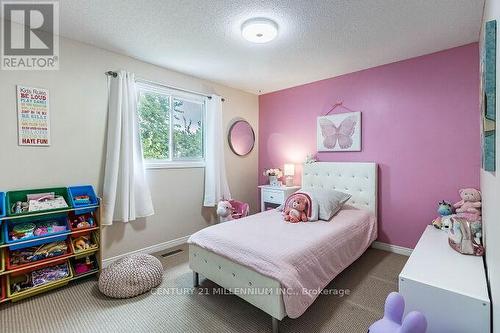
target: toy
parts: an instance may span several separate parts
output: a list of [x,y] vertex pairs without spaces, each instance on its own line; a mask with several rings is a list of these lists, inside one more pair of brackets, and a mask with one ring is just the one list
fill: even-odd
[[69,268],[67,263],[59,265],[41,268],[41,269],[31,272],[31,278],[33,287],[39,286],[50,282],[59,280],[65,278],[69,276]]
[[11,210],[14,214],[20,214],[24,212],[28,211],[29,206],[28,202],[25,202],[17,201],[13,206]]
[[78,275],[80,275],[88,272],[94,269],[94,262],[88,255],[84,260],[80,260],[76,262],[75,263],[75,273]]
[[296,193],[291,195],[287,199],[285,203],[284,220],[292,223],[296,223],[301,221],[306,223],[308,220],[308,216],[307,212],[310,211],[311,204],[309,199],[304,194],[300,193]]
[[61,232],[66,230],[66,226],[62,225],[59,225],[57,221],[47,221],[49,222],[45,222],[39,223],[34,231],[34,235],[37,236],[41,236],[52,233]]
[[249,204],[247,203],[235,200],[228,200],[231,205],[233,209],[233,213],[231,215],[233,219],[237,219],[248,216],[249,212]]
[[26,274],[22,277],[25,279],[21,280],[17,279],[18,281],[13,283],[11,286],[11,288],[13,291],[13,293],[21,291],[25,289],[31,288],[33,286],[31,280],[31,276],[28,274]]
[[444,200],[440,202],[439,201],[437,213],[441,216],[447,216],[453,214],[453,209],[452,204]]
[[397,292],[393,292],[388,295],[385,304],[385,310],[384,317],[380,320],[376,322],[369,327],[369,333],[425,333],[427,329],[427,321],[424,315],[417,311],[413,311],[407,314],[403,321],[403,317],[405,305],[403,296]]
[[86,213],[88,214],[70,216],[71,226],[74,229],[89,228],[94,226],[95,225],[95,221],[93,217],[93,213]]
[[461,217],[465,218],[471,222],[480,220],[481,216],[481,193],[477,190],[472,188],[460,189],[459,193],[462,200],[458,202],[453,205],[456,210],[456,214],[462,214]]
[[13,240],[17,240],[22,239],[29,238],[33,236],[36,225],[33,223],[22,223],[14,225],[10,234],[10,238]]
[[93,244],[90,239],[90,235],[86,235],[78,237],[72,241],[76,251],[81,251],[96,247],[96,244]]
[[451,225],[451,223],[448,217],[453,214],[453,208],[452,204],[444,200],[442,200],[442,201],[438,203],[438,207],[437,211],[440,216],[435,219],[432,221],[432,225],[438,229],[444,230],[448,230]]
[[90,197],[87,195],[81,195],[73,197],[73,200],[76,205],[81,205],[90,204],[91,202]]
[[442,216],[438,217],[432,221],[432,224],[435,228],[447,231],[451,228],[451,223],[452,225],[451,219],[453,216],[454,215],[449,215],[447,216]]
[[234,209],[229,201],[225,200],[223,200],[218,203],[217,208],[217,214],[219,217],[220,222],[225,222],[230,221],[233,219],[232,214],[234,211]]
[[444,200],[442,200],[442,201],[438,203],[438,207],[437,211],[440,216],[435,219],[432,221],[432,225],[438,229],[445,230],[445,231],[450,229],[451,223],[449,219],[449,218],[453,213],[453,206],[448,202]]
[[68,249],[65,241],[60,241],[32,247],[24,248],[18,250],[14,250],[10,251],[8,257],[11,265],[20,265],[30,263],[36,261],[54,257],[66,254]]
[[470,222],[470,226],[473,236],[481,239],[482,233],[481,210],[481,192],[473,188],[466,188],[459,191],[462,200],[454,204],[454,206],[456,209],[456,217],[464,219]]

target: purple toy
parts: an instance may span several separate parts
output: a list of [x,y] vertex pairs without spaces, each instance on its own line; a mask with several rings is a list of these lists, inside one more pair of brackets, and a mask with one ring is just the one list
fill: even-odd
[[380,320],[371,325],[368,332],[371,333],[425,333],[427,328],[427,322],[425,317],[422,313],[415,311],[410,312],[403,320],[403,317],[405,305],[404,299],[402,295],[396,292],[392,292],[388,296],[385,303],[385,310],[384,317]]

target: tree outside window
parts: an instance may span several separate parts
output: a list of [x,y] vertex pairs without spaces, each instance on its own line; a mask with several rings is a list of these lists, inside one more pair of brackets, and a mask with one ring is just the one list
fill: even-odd
[[204,149],[203,134],[205,103],[198,100],[192,100],[153,90],[145,89],[140,89],[138,99],[138,111],[140,132],[144,159],[148,161],[161,161],[166,163],[176,161],[202,161]]

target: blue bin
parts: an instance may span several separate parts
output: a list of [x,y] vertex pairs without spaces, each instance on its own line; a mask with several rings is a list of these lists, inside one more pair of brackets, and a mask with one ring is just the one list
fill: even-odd
[[5,192],[0,192],[0,218],[5,217],[7,212],[6,208],[5,197]]
[[[80,209],[91,206],[95,206],[99,204],[99,201],[92,186],[90,185],[84,185],[82,186],[73,186],[68,188],[71,203],[74,208],[79,209],[74,212],[77,215],[87,213],[95,210],[95,208],[87,209]],[[82,203],[75,201],[75,197],[85,195],[89,197],[89,203]]]
[[[30,219],[24,219],[16,221],[4,221],[3,230],[3,234],[4,242],[11,250],[15,250],[28,247],[41,245],[52,242],[61,241],[65,240],[70,232],[68,225],[68,220],[66,215],[60,215],[49,218],[37,219],[36,220]],[[21,239],[15,240],[11,240],[9,237],[9,229],[11,230],[14,225],[21,223],[33,223],[37,225],[41,223],[50,221],[54,221],[58,221],[58,225],[63,225],[65,228],[61,231],[48,234],[41,236],[33,236]]]

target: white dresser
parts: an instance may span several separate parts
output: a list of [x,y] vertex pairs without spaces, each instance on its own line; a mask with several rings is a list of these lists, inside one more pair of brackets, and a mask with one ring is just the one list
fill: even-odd
[[301,188],[300,186],[289,186],[291,187],[281,186],[262,185],[257,187],[259,187],[261,191],[261,211],[266,211],[264,210],[275,208],[284,203],[284,202],[288,196]]
[[490,301],[487,286],[485,270],[482,257],[469,256],[460,254],[452,249],[448,244],[447,234],[443,231],[437,229],[432,226],[428,226],[417,244],[399,277],[399,291],[404,296],[406,304],[405,314],[414,310],[420,311],[426,316],[428,323],[427,333],[490,333]]

